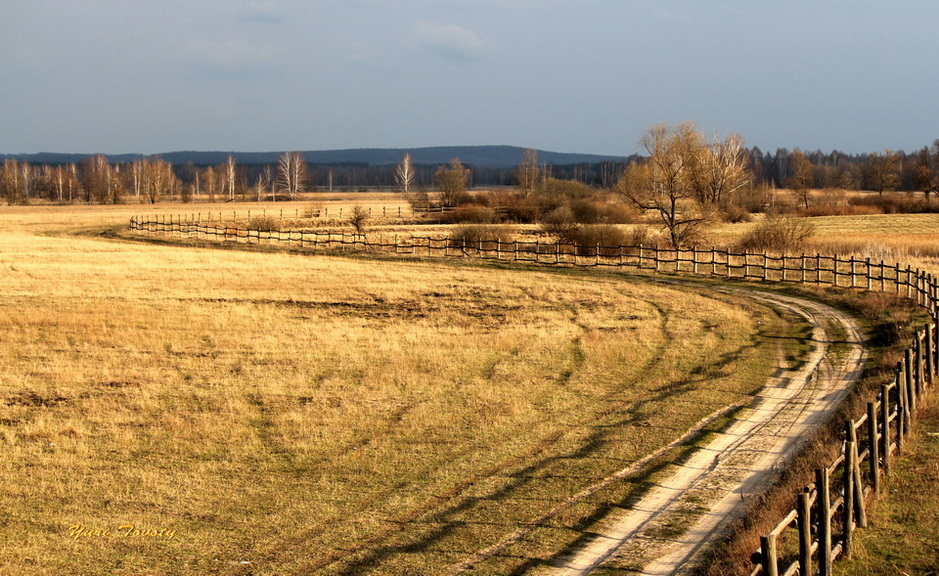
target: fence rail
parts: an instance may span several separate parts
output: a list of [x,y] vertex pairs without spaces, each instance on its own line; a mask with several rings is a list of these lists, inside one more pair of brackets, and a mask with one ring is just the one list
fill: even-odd
[[815,482],[804,487],[790,512],[760,540],[760,547],[750,558],[755,565],[750,576],[830,575],[833,561],[842,556],[851,557],[854,528],[867,526],[865,503],[870,496],[882,492],[882,477],[890,472],[894,456],[901,454],[921,397],[935,383],[939,366],[939,329],[937,323],[939,288],[932,275],[911,267],[850,257],[815,255],[770,255],[763,253],[739,253],[715,248],[664,249],[654,246],[585,246],[557,242],[482,240],[471,242],[453,238],[413,237],[370,237],[351,233],[313,230],[252,230],[218,223],[194,221],[181,217],[133,217],[129,229],[138,233],[232,242],[281,244],[301,249],[379,252],[434,257],[462,257],[573,266],[611,266],[742,279],[824,285],[883,291],[913,299],[928,311],[932,320],[923,330],[918,331],[895,371],[893,382],[883,386],[875,402],[868,403],[866,414],[844,423],[844,440],[840,454],[829,466],[815,470]]

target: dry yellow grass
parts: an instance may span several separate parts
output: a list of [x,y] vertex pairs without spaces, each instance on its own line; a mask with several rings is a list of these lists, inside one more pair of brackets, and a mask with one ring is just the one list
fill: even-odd
[[[764,380],[777,349],[756,334],[781,329],[778,316],[754,304],[611,276],[454,266],[439,262],[372,261],[157,246],[70,234],[123,223],[139,206],[102,208],[5,208],[0,211],[0,438],[4,454],[0,467],[5,502],[0,515],[0,574],[424,574],[438,572],[596,480],[672,440],[707,413],[741,399]],[[510,556],[496,558],[480,572],[503,573],[531,558],[545,557],[577,537],[576,523],[636,488],[629,486],[573,509]]]

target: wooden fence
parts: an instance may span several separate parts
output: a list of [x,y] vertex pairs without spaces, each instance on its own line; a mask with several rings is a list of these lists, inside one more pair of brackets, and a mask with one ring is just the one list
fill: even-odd
[[796,574],[829,576],[832,572],[832,562],[840,556],[851,557],[854,529],[867,526],[865,506],[868,498],[881,492],[883,488],[882,476],[890,472],[892,459],[902,453],[904,438],[909,434],[918,403],[935,381],[939,364],[939,332],[934,321],[915,335],[912,346],[906,350],[892,383],[883,386],[876,401],[868,403],[866,412],[856,419],[845,421],[844,443],[840,454],[828,467],[815,469],[815,482],[808,485],[797,496],[795,506],[771,531],[761,538],[760,547],[751,558],[755,566],[750,575],[789,576]]
[[840,556],[851,556],[854,528],[866,526],[866,499],[882,490],[882,476],[890,472],[892,459],[901,452],[922,395],[934,384],[939,366],[939,331],[936,320],[939,309],[939,288],[933,276],[918,269],[851,257],[815,255],[770,255],[763,253],[739,253],[712,248],[665,249],[653,246],[584,246],[557,242],[482,240],[471,242],[453,238],[365,236],[351,233],[314,230],[255,230],[177,217],[132,218],[129,226],[134,232],[218,241],[279,244],[300,249],[381,252],[432,257],[463,257],[572,266],[608,266],[743,279],[823,285],[883,291],[911,298],[928,310],[933,321],[917,334],[897,368],[893,383],[883,386],[876,401],[868,404],[866,413],[845,422],[844,442],[840,454],[829,466],[815,470],[815,481],[797,495],[795,507],[764,537],[751,559],[755,565],[750,576],[830,575],[832,562]]

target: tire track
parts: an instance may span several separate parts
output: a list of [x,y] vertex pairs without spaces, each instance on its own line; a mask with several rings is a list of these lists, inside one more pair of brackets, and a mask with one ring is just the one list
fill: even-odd
[[[611,559],[630,573],[646,576],[664,576],[683,573],[691,568],[700,552],[742,511],[748,495],[759,493],[771,481],[776,469],[795,453],[806,433],[825,420],[860,374],[866,357],[859,328],[848,315],[826,305],[802,299],[749,289],[725,288],[721,292],[745,296],[804,317],[813,326],[812,347],[807,360],[795,369],[780,368],[730,426],[680,465],[672,465],[670,472],[634,506],[618,515],[609,517],[592,528],[593,537],[576,551],[552,566],[534,572],[556,576],[577,576],[587,574]],[[834,340],[830,333],[836,327],[845,332],[846,353],[834,355],[831,349]]]

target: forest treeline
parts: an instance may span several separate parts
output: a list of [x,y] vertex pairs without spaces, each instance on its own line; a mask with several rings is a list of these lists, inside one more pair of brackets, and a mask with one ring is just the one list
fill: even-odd
[[[386,190],[397,190],[396,165],[371,165],[360,163],[308,164],[300,153],[283,153],[277,163],[257,164],[238,164],[232,156],[218,165],[172,164],[157,156],[115,162],[103,155],[94,155],[70,163],[31,163],[6,157],[0,170],[0,195],[10,204],[22,204],[40,200],[56,203],[106,203],[184,201],[282,200],[304,192]],[[913,152],[886,150],[864,154],[778,149],[774,152],[764,152],[757,147],[741,148],[740,153],[750,170],[752,187],[889,191],[924,191],[928,193],[939,190],[936,175],[939,158],[938,140]],[[614,188],[630,163],[643,160],[644,156],[635,155],[620,162],[611,160],[595,163],[560,164],[542,163],[538,166],[543,174],[555,180],[570,181],[601,189]],[[515,187],[519,185],[519,168],[499,168],[465,164],[467,188]],[[439,165],[414,164],[412,185],[417,189],[433,189]]]

